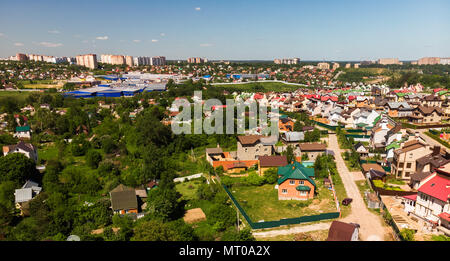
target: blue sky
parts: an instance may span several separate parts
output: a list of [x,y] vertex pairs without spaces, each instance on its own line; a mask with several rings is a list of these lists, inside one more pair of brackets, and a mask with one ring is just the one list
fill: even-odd
[[361,60],[394,57],[407,60],[428,56],[450,57],[450,0],[379,0],[375,1],[359,0],[282,0],[274,1],[258,0],[166,0],[162,1],[70,0],[59,1],[41,0],[22,0],[10,1],[0,0],[0,57],[7,57],[17,52],[34,53],[62,56],[72,56],[85,53],[105,53],[150,56],[162,55],[170,59],[183,59],[193,56],[199,56],[211,59],[260,59],[269,60],[279,57],[298,57],[304,60]]

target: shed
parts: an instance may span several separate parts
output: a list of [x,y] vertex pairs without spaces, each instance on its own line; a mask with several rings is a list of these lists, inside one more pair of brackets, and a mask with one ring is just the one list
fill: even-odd
[[328,235],[327,241],[358,241],[359,235],[359,229],[357,225],[355,224],[346,223],[339,221],[333,221],[330,227]]

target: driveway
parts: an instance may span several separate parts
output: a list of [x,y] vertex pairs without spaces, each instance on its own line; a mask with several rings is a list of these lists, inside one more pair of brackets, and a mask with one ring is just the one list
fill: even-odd
[[332,149],[335,153],[336,166],[343,183],[348,196],[353,199],[351,206],[351,214],[340,221],[356,223],[360,225],[360,238],[364,241],[384,241],[387,235],[391,234],[391,228],[386,226],[381,216],[376,215],[368,210],[357,186],[355,182],[355,174],[350,172],[347,168],[341,155],[342,150],[339,147],[336,134],[329,134],[329,149]]
[[331,226],[331,222],[328,222],[324,223],[319,223],[310,225],[306,225],[294,227],[287,229],[273,230],[269,231],[253,232],[253,236],[258,237],[274,237],[282,235],[286,235],[302,233],[320,230],[329,230],[330,226]]

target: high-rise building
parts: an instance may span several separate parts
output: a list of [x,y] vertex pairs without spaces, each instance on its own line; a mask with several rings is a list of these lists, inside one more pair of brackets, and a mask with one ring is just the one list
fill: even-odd
[[398,64],[398,65],[402,64],[399,60],[398,58],[382,58],[378,60],[377,63],[381,65],[389,65]]
[[125,63],[129,66],[133,66],[133,57],[131,56],[126,56],[125,59]]
[[274,63],[277,64],[286,64],[290,65],[291,64],[298,64],[300,62],[300,58],[285,58],[281,59],[274,59]]
[[126,64],[126,57],[125,57],[121,55],[114,55],[108,54],[106,55],[101,55],[101,62],[103,63],[115,65],[121,65]]
[[187,61],[189,63],[206,63],[207,61],[207,59],[206,58],[194,57],[190,57],[192,58],[188,58]]
[[339,68],[340,67],[339,63],[333,63],[333,65],[332,69],[335,70]]
[[357,64],[354,64],[354,68],[359,68],[360,64],[359,63],[355,63]]
[[441,58],[440,60],[440,64],[445,65],[450,65],[450,58]]
[[81,66],[84,66],[89,68],[94,69],[98,67],[97,60],[97,58],[95,54],[88,54],[84,55],[80,55],[76,56],[76,63]]
[[27,61],[28,59],[28,55],[20,53],[17,53],[16,56],[17,61]]
[[345,66],[345,68],[351,68],[351,64],[349,63],[348,62]]
[[439,64],[440,62],[440,58],[438,57],[425,57],[418,60],[418,65],[432,65]]
[[330,68],[330,64],[328,63],[318,63],[317,68],[323,70],[329,70]]
[[166,58],[163,56],[155,56],[157,57],[152,57],[151,60],[151,65],[156,66],[162,66],[166,65]]

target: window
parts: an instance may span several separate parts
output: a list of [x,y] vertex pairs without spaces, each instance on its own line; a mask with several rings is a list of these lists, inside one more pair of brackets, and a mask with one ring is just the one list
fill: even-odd
[[246,148],[243,150],[246,152],[248,152],[248,149]]
[[304,181],[299,181],[299,185],[304,185]]
[[399,168],[403,168],[404,167],[404,163],[400,163],[399,166]]
[[306,196],[307,194],[307,192],[305,191],[300,191],[300,195],[302,196]]
[[289,184],[290,182],[290,185],[295,185],[295,180],[290,180]]
[[410,176],[410,172],[405,172],[405,177],[409,177]]
[[282,193],[285,194],[287,194],[287,189],[282,189]]
[[411,168],[412,163],[407,163],[406,168]]

